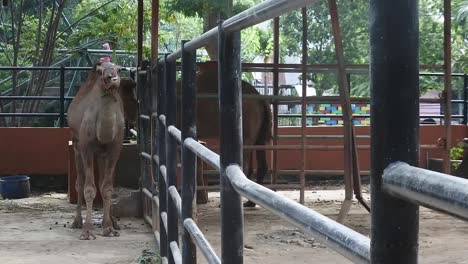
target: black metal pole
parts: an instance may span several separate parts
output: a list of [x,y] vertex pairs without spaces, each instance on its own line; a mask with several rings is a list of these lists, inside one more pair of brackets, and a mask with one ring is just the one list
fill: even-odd
[[[177,109],[176,104],[176,69],[175,62],[170,62],[166,60],[166,101],[167,99],[165,115],[166,113],[166,123],[167,127],[176,125],[176,113]],[[167,186],[177,186],[177,140],[166,130],[166,148]],[[167,221],[168,229],[168,242],[170,243],[174,241],[178,244],[178,214],[176,205],[172,198],[168,196],[167,209],[167,213],[168,217]],[[171,250],[169,250],[168,258],[169,264],[175,263],[174,261]]]
[[[139,81],[141,85],[140,87],[142,96],[142,103],[141,110],[140,114],[148,115],[150,107],[149,100],[148,76],[148,72],[147,70],[149,65],[149,61],[145,60],[146,61],[142,61],[141,70],[138,75]],[[150,136],[149,127],[149,122],[140,118],[139,121],[141,125],[139,132],[141,135],[141,142],[142,150],[146,153],[150,153],[149,148],[149,134]],[[142,173],[143,173],[142,177],[144,185],[143,186],[151,190],[150,184],[152,179],[149,176],[149,172],[148,167],[149,163],[147,159],[143,158],[141,159]],[[144,203],[147,205],[149,203]]]
[[221,188],[221,209],[222,263],[227,264],[243,264],[243,209],[241,201],[241,197],[234,189],[226,175],[226,167],[232,164],[239,164],[242,168],[242,104],[240,46],[240,32],[227,33],[222,30],[222,22],[219,23],[218,54],[219,99],[220,115],[220,154],[221,172],[220,176]]
[[138,71],[140,66],[141,67],[143,56],[143,25],[144,5],[144,1],[142,0],[138,0],[137,15],[137,69]]
[[[186,41],[182,41],[182,129],[181,131],[183,143],[186,138],[191,138],[196,139],[196,80],[196,51],[186,52],[183,47]],[[193,218],[193,207],[196,189],[197,166],[196,155],[190,150],[184,146],[182,148],[182,219]],[[196,263],[196,247],[189,233],[184,227],[182,241],[182,263],[187,264],[192,264]]]
[[64,65],[61,65],[60,70],[60,127],[63,128],[65,124],[65,99],[64,101],[65,93],[65,69]]
[[466,125],[468,124],[468,74],[465,74],[464,77],[464,82],[463,99],[463,124]]
[[418,162],[419,134],[419,70],[418,51],[419,47],[418,8],[418,1],[396,0],[392,1],[370,0],[370,44],[371,112],[371,198],[372,204],[371,263],[404,263],[409,264],[418,262],[418,239],[419,213],[418,206],[390,196],[382,191],[382,177],[383,171],[392,161],[403,161],[416,166]]
[[[166,128],[163,123],[159,119],[159,115],[164,115],[165,111],[166,99],[166,82],[165,65],[161,63],[158,66],[158,100],[157,108],[158,116],[157,120],[158,126],[157,131],[158,135],[158,139],[157,143],[158,147],[157,150],[159,161],[159,166],[166,166],[166,133]],[[163,220],[160,213],[167,212],[167,184],[161,172],[159,167],[157,167],[159,178],[159,194],[160,228],[160,254],[162,258],[167,257],[168,255],[169,244],[167,240],[167,235]]]

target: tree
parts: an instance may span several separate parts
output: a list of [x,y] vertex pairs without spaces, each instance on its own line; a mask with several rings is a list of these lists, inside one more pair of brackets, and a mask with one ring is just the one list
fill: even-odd
[[[345,62],[351,64],[365,64],[369,63],[368,7],[369,2],[360,0],[338,0],[338,7],[345,59]],[[443,65],[443,1],[420,0],[420,64]],[[307,9],[308,22],[308,64],[336,63],[328,6],[326,2],[321,2]],[[452,33],[452,52],[453,72],[467,72],[467,55],[468,49],[467,40],[468,24],[460,22],[467,20],[455,20],[457,11],[459,17],[464,17],[467,0],[451,0],[454,11]],[[288,51],[288,55],[301,57],[302,24],[300,12],[294,12],[281,19],[280,26],[284,44]],[[319,94],[326,90],[338,90],[335,74],[312,73],[307,75],[307,79],[311,81]],[[351,84],[351,95],[356,96],[369,96],[369,81],[367,75],[352,75]],[[431,89],[443,89],[439,80],[428,78],[421,78],[421,92]]]
[[[19,0],[21,1],[11,1],[7,7],[2,6],[0,18],[3,28],[2,27],[3,38],[0,42],[1,47],[4,51],[0,59],[6,60],[6,64],[15,66],[20,65],[49,66],[53,59],[57,41],[57,33],[61,16],[66,3],[66,0],[54,1],[46,5],[43,0],[39,0],[39,4],[29,1]],[[40,73],[34,72],[19,79],[19,73],[13,70],[12,77],[12,95],[17,95],[19,83],[26,79],[30,80],[26,90],[26,95],[41,95],[49,74],[45,71]],[[39,102],[22,102],[22,107],[23,111],[33,112],[36,108]],[[3,125],[15,126],[19,124],[12,117],[10,125],[3,119]],[[17,102],[13,100],[10,107],[12,113],[17,111]]]
[[[169,13],[174,12],[179,12],[185,15],[185,16],[194,17],[198,16],[203,18],[203,33],[217,26],[217,21],[220,19],[225,19],[244,10],[261,1],[257,0],[243,0],[234,2],[233,0],[167,0],[166,7]],[[214,42],[207,45],[205,48],[209,56],[212,60],[216,60],[217,56],[217,43]]]

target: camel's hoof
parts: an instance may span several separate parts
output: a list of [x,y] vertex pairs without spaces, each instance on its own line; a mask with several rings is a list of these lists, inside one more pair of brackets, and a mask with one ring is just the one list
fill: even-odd
[[251,208],[256,206],[256,204],[255,203],[251,201],[248,201],[243,204],[245,206],[243,207],[247,207]]
[[116,219],[117,218],[112,217],[112,224],[114,229],[117,230],[121,230],[121,228]]
[[71,227],[77,229],[79,229],[83,227],[83,223],[81,218],[79,219],[75,219],[72,224]]
[[92,232],[91,230],[86,230],[85,232],[84,230],[80,236],[80,240],[95,240],[96,238],[96,237]]
[[93,227],[93,225],[89,223],[85,223],[83,226],[83,230],[81,235],[80,236],[80,240],[95,240],[96,238],[92,231]]
[[109,228],[103,228],[103,236],[106,237],[119,237],[120,235],[120,233],[112,229],[114,228],[111,227],[107,227]]

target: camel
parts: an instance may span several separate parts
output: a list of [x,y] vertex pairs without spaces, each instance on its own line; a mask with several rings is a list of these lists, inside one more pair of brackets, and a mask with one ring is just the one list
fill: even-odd
[[[72,133],[77,173],[76,188],[78,195],[76,214],[72,227],[83,229],[79,239],[86,240],[97,238],[93,233],[92,215],[93,201],[96,195],[96,188],[94,178],[94,162],[96,161],[99,173],[99,187],[103,202],[104,214],[102,224],[103,236],[119,236],[117,223],[111,214],[111,200],[113,189],[113,179],[115,166],[120,155],[124,134],[125,119],[136,120],[136,99],[134,95],[135,82],[133,80],[120,78],[120,67],[110,62],[99,62],[94,65],[85,83],[80,88],[76,96],[72,101],[68,110],[68,123]],[[81,214],[83,195],[86,203],[86,217],[84,225]]]
[[[272,137],[272,115],[269,103],[264,100],[252,98],[245,98],[242,102],[243,111],[242,115],[243,141],[243,145],[265,145],[270,144]],[[199,98],[197,104],[197,135],[199,139],[219,138],[219,109],[218,100],[205,98]],[[207,62],[200,66],[200,70],[197,74],[197,94],[211,94],[218,95],[218,73],[217,62]],[[256,182],[262,185],[265,176],[268,171],[268,167],[265,150],[257,150],[256,155],[257,167]],[[253,150],[243,150],[243,169],[246,174],[246,176],[250,178],[253,172]],[[248,82],[242,81],[242,94],[250,94],[259,95],[259,92]],[[255,203],[249,201],[243,204],[246,207],[254,207]],[[178,110],[177,127],[180,127],[180,112]],[[177,82],[177,89],[180,96],[181,82]],[[178,100],[179,108],[180,110],[180,100]]]

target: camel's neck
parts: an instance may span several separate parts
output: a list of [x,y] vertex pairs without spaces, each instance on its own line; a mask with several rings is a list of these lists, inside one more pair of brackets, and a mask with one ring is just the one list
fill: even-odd
[[100,96],[99,101],[99,108],[97,116],[96,129],[97,136],[98,140],[102,143],[108,143],[113,141],[117,139],[123,133],[124,123],[124,118],[121,100],[117,93],[116,95],[104,95]]

